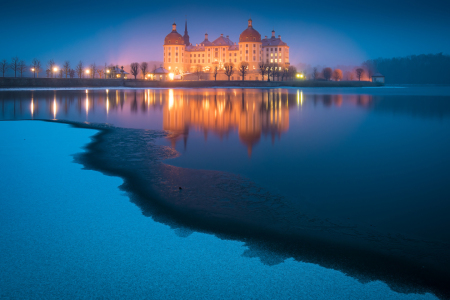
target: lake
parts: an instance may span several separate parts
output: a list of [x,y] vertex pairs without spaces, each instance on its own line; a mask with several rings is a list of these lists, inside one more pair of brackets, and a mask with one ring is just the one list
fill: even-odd
[[[143,200],[132,200],[147,215],[166,224],[248,242],[253,254],[270,266],[291,257],[339,270],[357,278],[378,279],[385,281],[396,290],[418,287],[448,295],[446,284],[450,278],[450,257],[447,250],[450,245],[450,186],[450,87],[428,86],[325,89],[321,88],[245,89],[149,89],[30,90],[0,91],[0,120],[54,120],[74,122],[106,123],[120,129],[105,138],[104,148],[116,151],[117,170],[106,169],[115,163],[111,155],[102,167],[86,164],[92,168],[123,177],[135,170],[141,183],[124,189],[142,198],[145,191],[135,192],[148,181],[150,192],[168,207],[162,212]],[[158,160],[164,161],[162,166],[153,165]],[[275,258],[265,253],[277,253]]]

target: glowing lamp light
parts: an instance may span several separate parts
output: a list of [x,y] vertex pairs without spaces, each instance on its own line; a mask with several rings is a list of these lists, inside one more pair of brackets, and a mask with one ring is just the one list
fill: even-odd
[[31,71],[34,72],[35,70],[36,69],[32,68]]
[[57,67],[54,67],[53,70],[55,72],[58,70]]
[[107,70],[107,73],[110,73],[110,70]]
[[86,70],[86,74],[89,74],[90,72],[90,70]]
[[169,73],[169,77],[171,81],[172,80],[174,79],[174,73]]

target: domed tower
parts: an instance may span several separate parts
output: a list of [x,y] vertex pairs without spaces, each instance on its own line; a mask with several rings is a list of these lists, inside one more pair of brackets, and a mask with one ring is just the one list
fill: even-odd
[[258,72],[258,65],[262,58],[262,45],[261,36],[258,31],[253,28],[251,18],[248,21],[248,27],[240,34],[239,41],[239,47],[240,61],[243,62],[243,61],[248,62],[249,66],[249,73]]
[[185,73],[186,67],[188,60],[185,56],[185,41],[182,35],[177,32],[175,22],[172,26],[172,31],[165,37],[164,44],[164,68],[175,74]]

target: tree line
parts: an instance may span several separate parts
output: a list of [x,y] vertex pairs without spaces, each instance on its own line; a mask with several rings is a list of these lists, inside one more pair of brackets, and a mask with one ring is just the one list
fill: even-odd
[[448,71],[450,68],[450,55],[444,55],[442,52],[437,54],[429,54],[413,55],[404,57],[384,58],[379,58],[365,61],[362,65],[367,72],[373,73],[378,72],[385,76],[389,83],[398,84],[450,84],[450,74]]
[[[26,72],[30,72],[34,78],[38,78],[43,71],[47,78],[107,78],[107,73],[115,68],[113,64],[108,65],[105,63],[104,67],[94,64],[85,65],[81,60],[73,68],[70,61],[65,61],[61,67],[58,66],[53,59],[48,61],[44,67],[39,59],[33,59],[30,65],[26,64],[24,60],[20,60],[18,57],[14,57],[9,61],[5,59],[0,61],[0,72],[3,78],[9,69],[14,73],[14,77],[22,77]],[[123,66],[122,66],[118,73],[124,73]],[[142,63],[143,65],[147,63]]]

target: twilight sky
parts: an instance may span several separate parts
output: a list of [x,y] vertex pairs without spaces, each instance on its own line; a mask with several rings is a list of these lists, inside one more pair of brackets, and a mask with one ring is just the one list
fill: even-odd
[[44,63],[53,58],[59,66],[66,60],[70,60],[73,66],[81,59],[86,65],[94,62],[101,65],[105,63],[128,64],[134,61],[162,61],[163,39],[171,30],[171,25],[175,20],[178,26],[177,31],[183,35],[186,14],[191,43],[200,43],[204,38],[204,32],[208,32],[210,41],[222,34],[229,35],[231,40],[237,42],[239,35],[247,26],[247,20],[251,14],[254,28],[263,36],[270,35],[273,28],[290,47],[291,64],[327,65],[331,66],[357,64],[369,58],[403,56],[414,54],[443,52],[450,55],[450,0],[411,1],[405,0],[383,0],[361,1],[354,0],[288,1],[190,1],[108,0],[54,1],[50,0],[34,1],[2,1],[0,24],[0,59],[9,59],[15,55],[29,63],[35,56]]

